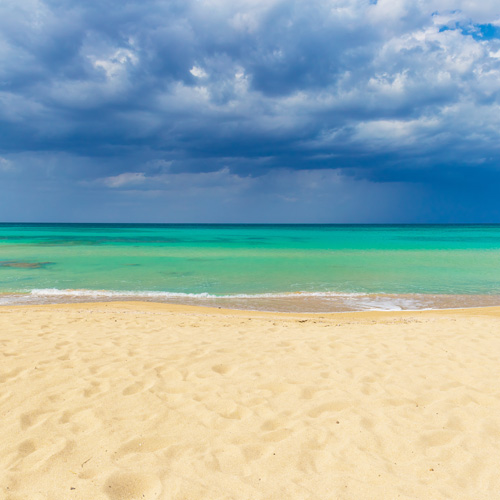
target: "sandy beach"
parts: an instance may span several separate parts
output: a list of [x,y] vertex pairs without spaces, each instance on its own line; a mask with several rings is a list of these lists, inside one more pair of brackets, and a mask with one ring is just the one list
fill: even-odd
[[494,499],[500,498],[500,308],[441,311],[301,315],[220,310],[136,302],[9,307],[0,308],[0,498],[7,500],[302,499]]

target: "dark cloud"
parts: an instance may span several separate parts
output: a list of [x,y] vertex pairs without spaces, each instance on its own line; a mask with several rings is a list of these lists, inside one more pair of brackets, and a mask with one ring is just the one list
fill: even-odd
[[[1,217],[5,219],[51,217],[62,210],[76,219],[126,219],[135,214],[144,221],[172,213],[172,199],[178,204],[178,220],[218,219],[327,221],[406,220],[498,220],[500,203],[489,186],[499,178],[500,8],[491,0],[475,6],[468,2],[428,1],[393,0],[243,1],[140,1],[6,0],[0,4],[0,171]],[[21,190],[27,196],[22,210],[12,201]],[[329,182],[311,182],[324,170]],[[342,212],[337,202],[342,196],[350,201]],[[300,181],[314,187],[299,190]],[[50,204],[41,201],[50,194]]]

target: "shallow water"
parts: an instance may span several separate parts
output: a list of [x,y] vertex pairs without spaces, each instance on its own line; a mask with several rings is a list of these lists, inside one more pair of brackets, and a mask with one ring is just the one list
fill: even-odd
[[0,304],[70,302],[74,301],[134,299],[268,310],[327,311],[375,309],[411,309],[500,305],[500,225],[446,225],[424,226],[402,225],[381,226],[309,225],[156,225],[2,224],[0,228]]

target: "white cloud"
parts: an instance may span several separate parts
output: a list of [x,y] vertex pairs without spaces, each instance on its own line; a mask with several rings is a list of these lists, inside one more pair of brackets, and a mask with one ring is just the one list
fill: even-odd
[[107,79],[114,79],[122,76],[126,73],[128,65],[137,65],[139,57],[130,50],[123,48],[118,48],[106,57],[98,56],[88,56],[93,65],[96,69],[101,69],[105,72]]
[[206,72],[201,67],[197,66],[193,66],[190,70],[190,73],[194,76],[198,78],[204,78],[208,76]]
[[13,165],[11,161],[5,158],[1,157],[0,158],[0,171],[4,171],[5,172],[9,171],[13,169]]
[[238,12],[231,18],[229,22],[232,27],[237,30],[241,31],[245,31],[249,33],[253,33],[257,30],[259,23],[257,16],[253,13],[247,12]]
[[399,148],[408,145],[412,145],[423,140],[426,137],[432,137],[439,130],[440,122],[436,117],[432,118],[425,117],[415,120],[376,120],[368,122],[362,122],[357,125],[353,139],[362,144],[370,145],[374,148],[384,147],[384,149],[390,146]]
[[184,172],[174,173],[168,171],[172,163],[160,161],[149,162],[148,165],[162,168],[163,172],[159,174],[153,174],[149,175],[144,172],[128,172],[113,176],[100,178],[93,182],[83,182],[82,185],[91,186],[101,185],[110,188],[116,189],[150,191],[163,192],[168,191],[191,192],[199,190],[210,190],[229,189],[238,190],[248,187],[253,181],[251,177],[242,176],[232,173],[228,167],[224,167],[218,170],[209,172]]
[[127,172],[118,175],[104,178],[99,181],[105,185],[112,188],[120,188],[128,186],[133,186],[144,183],[146,180],[145,174],[141,172]]

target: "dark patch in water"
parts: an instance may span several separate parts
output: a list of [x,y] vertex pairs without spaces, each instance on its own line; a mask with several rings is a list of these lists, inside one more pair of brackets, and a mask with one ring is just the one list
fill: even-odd
[[37,269],[44,268],[55,263],[51,262],[30,262],[8,261],[0,261],[0,267],[14,268],[33,269]]
[[92,239],[84,238],[80,239],[76,238],[67,239],[63,238],[57,239],[40,239],[40,245],[55,246],[89,246],[123,244],[158,244],[181,243],[185,241],[183,240],[175,238],[150,238],[146,237],[138,238],[116,237],[96,237]]
[[193,272],[189,272],[167,271],[160,271],[159,274],[172,277],[182,277],[191,276],[195,274]]
[[191,257],[193,258],[188,258],[185,260],[192,262],[212,262],[225,260],[224,258],[216,257],[210,257],[206,258],[200,257]]

